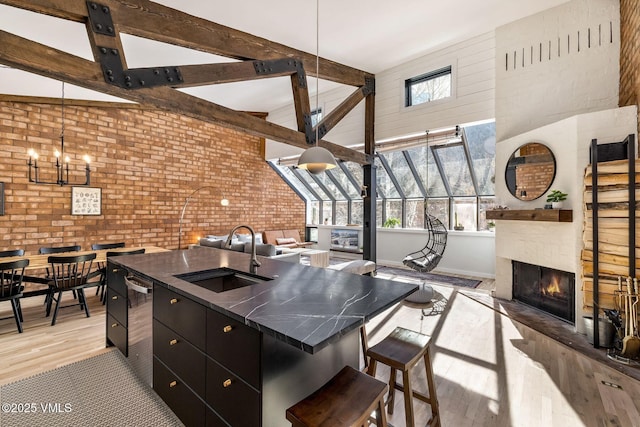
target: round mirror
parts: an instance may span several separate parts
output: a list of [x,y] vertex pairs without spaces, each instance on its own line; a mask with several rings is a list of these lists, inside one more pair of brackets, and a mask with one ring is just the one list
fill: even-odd
[[549,189],[555,177],[556,164],[554,155],[548,147],[541,143],[533,142],[522,145],[514,151],[507,164],[505,174],[506,185],[510,193],[518,199],[525,201],[535,200],[545,194]]

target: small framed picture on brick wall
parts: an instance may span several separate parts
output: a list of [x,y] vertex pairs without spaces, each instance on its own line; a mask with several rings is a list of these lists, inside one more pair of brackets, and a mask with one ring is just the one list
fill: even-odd
[[72,187],[72,202],[71,215],[101,215],[101,188],[79,187]]

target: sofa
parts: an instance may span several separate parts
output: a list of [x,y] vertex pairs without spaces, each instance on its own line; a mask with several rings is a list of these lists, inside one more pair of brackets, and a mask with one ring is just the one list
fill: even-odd
[[[210,236],[200,239],[199,247],[206,247],[218,249],[224,249],[251,254],[251,244],[252,246],[250,235],[249,235],[249,241],[241,241],[245,239],[241,237],[232,239],[231,248],[223,248],[226,242],[226,236]],[[256,237],[256,254],[267,258],[295,263],[300,263],[300,253],[281,253],[281,251],[277,249],[275,245],[262,243],[258,243],[258,239]],[[198,245],[193,246],[197,249]],[[238,235],[242,237],[246,235]],[[225,237],[224,240],[220,237]]]
[[262,241],[267,244],[272,244],[282,248],[300,248],[310,246],[314,244],[313,242],[304,242],[300,240],[300,232],[296,229],[289,229],[285,230],[270,230],[262,232]]

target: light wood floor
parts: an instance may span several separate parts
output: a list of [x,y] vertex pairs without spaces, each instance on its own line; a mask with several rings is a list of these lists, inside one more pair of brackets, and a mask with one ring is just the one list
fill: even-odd
[[[494,308],[467,296],[472,291],[436,286],[439,298],[435,312],[422,318],[421,310],[400,305],[388,310],[369,323],[367,327],[370,344],[380,341],[398,325],[433,336],[433,364],[443,426],[563,426],[640,426],[640,382],[629,377],[513,320],[500,312],[500,300],[493,300]],[[105,311],[91,291],[89,299],[92,315],[89,319],[76,307],[62,310],[56,326],[50,328],[49,319],[45,318],[42,297],[28,299],[23,302],[25,333],[17,334],[12,318],[0,322],[0,385],[101,353],[105,351]],[[388,420],[396,427],[405,426],[402,396],[398,393],[394,413]],[[420,363],[414,373],[416,389],[426,391],[423,367]],[[415,400],[414,404],[422,426],[430,415],[426,404]],[[386,382],[389,371],[379,364],[377,377]],[[8,304],[0,302],[0,317],[11,313]]]

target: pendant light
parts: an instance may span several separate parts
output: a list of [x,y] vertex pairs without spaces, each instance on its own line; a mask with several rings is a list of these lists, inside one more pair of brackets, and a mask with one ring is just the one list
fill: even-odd
[[[307,170],[314,175],[322,173],[326,170],[335,168],[337,165],[336,160],[332,153],[325,148],[318,146],[318,123],[316,123],[315,128],[316,135],[314,147],[309,148],[303,152],[298,161],[298,168]],[[316,118],[319,111],[319,0],[316,0],[316,87]]]

